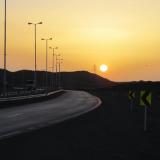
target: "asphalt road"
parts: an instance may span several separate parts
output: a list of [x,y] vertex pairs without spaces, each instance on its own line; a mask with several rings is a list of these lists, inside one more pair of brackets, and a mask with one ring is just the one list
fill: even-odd
[[53,99],[39,103],[35,103],[11,108],[1,109],[0,112],[0,139],[1,139],[15,135],[44,127],[61,122],[65,120],[73,118],[88,112],[96,108],[100,105],[101,101],[96,97],[88,93],[80,91],[67,91],[66,93],[55,99]]
[[148,108],[148,132],[143,132],[144,114],[144,107],[140,106],[138,96],[131,113],[130,108],[130,102],[128,98],[128,91],[112,91],[98,90],[91,93],[99,97],[103,102],[101,106],[88,113],[55,125],[51,125],[47,127],[24,134],[2,140],[0,140],[0,151],[1,159],[10,160],[62,160],[66,159],[73,160],[144,160],[160,160],[160,150],[159,152],[160,144],[160,101],[155,94],[153,96],[152,107]]

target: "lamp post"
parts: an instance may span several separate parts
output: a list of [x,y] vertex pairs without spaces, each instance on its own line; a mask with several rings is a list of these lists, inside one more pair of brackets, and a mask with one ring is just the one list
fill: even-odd
[[[61,84],[61,64],[63,59],[60,59],[60,55],[61,57],[60,53],[59,55],[56,55],[56,74],[57,88],[61,89],[60,88]],[[59,57],[59,58],[58,59],[58,57]]]
[[41,40],[45,40],[46,42],[46,84],[45,91],[47,95],[48,89],[48,72],[47,74],[48,70],[48,41],[51,40],[52,40],[52,38],[46,39],[42,38]]
[[7,67],[6,63],[7,57],[6,58],[7,53],[6,49],[7,51],[7,43],[6,45],[7,41],[7,1],[5,0],[5,5],[4,3],[5,7],[5,9],[4,13],[5,11],[4,16],[4,68],[3,83],[3,95],[5,98],[7,90],[6,74],[6,67],[7,69],[6,65]]
[[28,25],[34,25],[35,33],[35,66],[34,79],[34,85],[36,89],[37,85],[37,73],[36,75],[37,67],[37,25],[42,24],[44,24],[42,22],[36,23],[30,23],[29,21]]
[[54,80],[54,70],[55,60],[54,56],[55,58],[55,49],[58,49],[58,47],[50,47],[50,49],[53,49],[53,53],[52,66],[52,88],[53,90],[55,85]]
[[64,59],[59,59],[59,63],[58,61],[59,65],[59,89],[61,89],[61,64],[63,60]]
[[60,54],[57,55],[56,53],[56,69],[55,82],[56,89],[58,89],[58,57],[60,57]]

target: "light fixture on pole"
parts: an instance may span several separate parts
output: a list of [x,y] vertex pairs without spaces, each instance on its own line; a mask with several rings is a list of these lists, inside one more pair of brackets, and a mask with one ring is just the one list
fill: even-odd
[[28,25],[34,25],[35,33],[35,66],[34,79],[34,86],[36,89],[37,85],[37,73],[36,75],[37,67],[37,25],[42,24],[43,24],[43,22],[35,23],[30,23],[29,21]]
[[47,74],[48,70],[48,41],[51,40],[52,40],[52,38],[46,39],[42,38],[41,40],[47,41],[46,42],[46,85],[45,92],[47,95],[48,91],[48,72]]

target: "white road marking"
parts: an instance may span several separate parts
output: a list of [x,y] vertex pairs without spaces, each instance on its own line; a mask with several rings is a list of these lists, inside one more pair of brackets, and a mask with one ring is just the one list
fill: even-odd
[[14,114],[7,116],[7,118],[11,118],[23,116],[25,114],[23,113],[18,113]]

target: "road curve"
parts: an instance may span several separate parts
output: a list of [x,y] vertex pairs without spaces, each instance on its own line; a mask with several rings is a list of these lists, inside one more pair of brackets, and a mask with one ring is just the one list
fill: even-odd
[[80,91],[66,91],[66,93],[57,98],[46,101],[39,103],[30,104],[11,108],[1,109],[0,112],[0,139],[6,138],[12,136],[33,130],[34,130],[51,125],[61,122],[65,120],[73,118],[81,115],[97,108],[101,103],[100,99],[86,92]]

